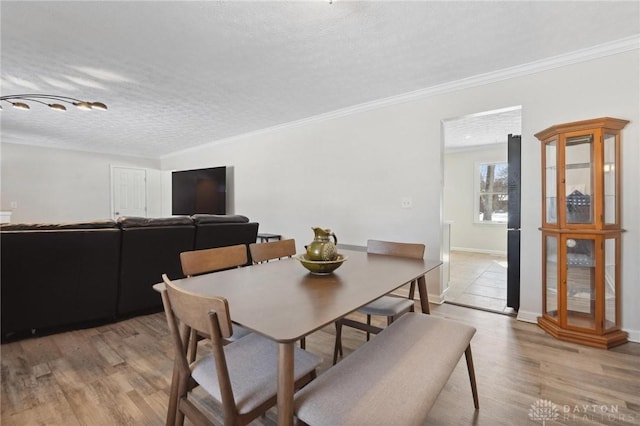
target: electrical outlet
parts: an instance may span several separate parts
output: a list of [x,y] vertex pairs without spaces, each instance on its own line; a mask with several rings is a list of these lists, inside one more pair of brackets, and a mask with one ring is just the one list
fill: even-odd
[[401,207],[405,209],[409,209],[413,207],[412,198],[408,197],[403,197],[401,200]]

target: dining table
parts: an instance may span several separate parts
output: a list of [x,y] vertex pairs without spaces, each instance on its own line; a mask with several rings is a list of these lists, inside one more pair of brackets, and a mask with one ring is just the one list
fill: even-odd
[[[429,309],[425,275],[442,264],[441,260],[417,259],[368,253],[364,251],[339,249],[339,253],[346,259],[340,267],[333,272],[325,275],[311,274],[295,257],[175,280],[176,285],[196,294],[225,297],[228,301],[232,321],[276,342],[278,346],[277,416],[279,425],[292,425],[294,414],[294,346],[298,340],[328,325],[384,295],[393,291],[416,279],[422,312],[429,313]],[[161,283],[154,286],[159,292],[165,285]]]

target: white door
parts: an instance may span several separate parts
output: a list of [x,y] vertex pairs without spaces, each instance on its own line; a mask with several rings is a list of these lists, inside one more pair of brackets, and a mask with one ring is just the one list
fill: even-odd
[[131,216],[146,217],[147,212],[146,191],[146,169],[141,169],[112,166],[111,171],[112,203],[112,213],[114,220],[121,216]]

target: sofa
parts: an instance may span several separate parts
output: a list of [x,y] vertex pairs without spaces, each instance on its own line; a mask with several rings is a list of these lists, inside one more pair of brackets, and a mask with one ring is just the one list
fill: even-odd
[[241,215],[196,215],[164,218],[121,217],[116,221],[111,220],[64,224],[4,224],[0,226],[1,331],[2,339],[37,331],[47,332],[58,329],[112,321],[143,313],[160,311],[162,307],[160,295],[151,288],[160,281],[163,273],[174,279],[183,277],[178,253],[185,251],[241,244],[249,245],[257,240],[258,224]]
[[195,238],[195,225],[189,217],[176,217],[147,220],[143,218],[120,218],[118,222],[122,231],[121,235],[122,241],[121,245],[118,290],[117,315],[126,316],[136,312],[151,310],[160,307],[159,294],[152,289],[153,285],[161,280],[162,272],[175,279],[182,277],[179,253],[186,251],[193,250]]

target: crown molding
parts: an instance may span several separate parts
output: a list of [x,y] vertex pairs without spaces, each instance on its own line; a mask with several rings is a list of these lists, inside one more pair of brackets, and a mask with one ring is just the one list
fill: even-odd
[[482,74],[398,95],[356,105],[286,123],[211,142],[171,153],[159,158],[164,159],[206,147],[235,142],[248,137],[269,133],[289,128],[293,128],[316,122],[320,122],[397,104],[428,98],[434,96],[493,83],[549,70],[634,50],[640,50],[640,34],[625,38],[541,60],[507,68],[497,71]]

